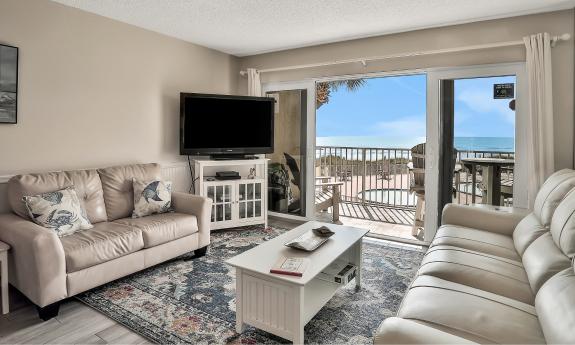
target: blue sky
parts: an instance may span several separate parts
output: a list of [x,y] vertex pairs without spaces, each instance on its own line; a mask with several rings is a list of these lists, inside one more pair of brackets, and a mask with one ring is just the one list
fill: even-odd
[[[367,79],[367,84],[355,92],[350,92],[343,88],[331,93],[329,103],[323,105],[317,111],[317,137],[332,137],[339,136],[353,137],[360,136],[389,138],[393,142],[395,138],[415,137],[422,141],[425,137],[426,89],[426,75],[416,75]],[[508,108],[509,100],[493,100],[493,83],[515,83],[515,77],[496,77],[461,80],[455,80],[455,137],[514,137],[514,112]]]

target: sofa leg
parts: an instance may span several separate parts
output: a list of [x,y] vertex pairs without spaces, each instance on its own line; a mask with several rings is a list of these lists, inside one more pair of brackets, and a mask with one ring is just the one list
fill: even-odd
[[198,258],[202,257],[206,255],[208,246],[204,246],[206,247],[199,248],[194,251],[194,258]]
[[57,316],[59,312],[60,302],[55,302],[55,303],[48,305],[44,307],[37,307],[39,317],[44,321],[46,321],[53,318]]

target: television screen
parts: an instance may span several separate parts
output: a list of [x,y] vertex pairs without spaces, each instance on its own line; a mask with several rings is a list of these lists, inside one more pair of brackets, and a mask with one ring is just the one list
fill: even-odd
[[180,101],[181,108],[180,153],[184,155],[250,154],[269,153],[273,152],[273,136],[274,102],[273,98],[182,93]]

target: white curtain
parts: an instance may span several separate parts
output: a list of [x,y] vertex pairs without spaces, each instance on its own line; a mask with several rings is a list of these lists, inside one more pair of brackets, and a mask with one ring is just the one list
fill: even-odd
[[262,94],[260,75],[259,71],[253,68],[247,68],[248,86],[248,95],[251,96],[261,96]]
[[554,170],[554,147],[553,124],[552,81],[551,52],[551,39],[549,33],[540,33],[523,38],[526,48],[526,60],[529,92],[528,96],[529,102],[528,110],[530,129],[528,136],[530,146],[528,195],[530,208],[532,207],[537,192],[545,180]]

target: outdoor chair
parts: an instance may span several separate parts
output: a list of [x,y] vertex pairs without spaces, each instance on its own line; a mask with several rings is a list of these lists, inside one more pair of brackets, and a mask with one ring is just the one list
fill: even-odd
[[345,170],[341,169],[336,173],[339,178],[340,181],[346,181],[349,180],[347,179],[352,177],[352,173],[351,169],[347,169]]
[[[416,202],[416,207],[412,229],[412,236],[418,236],[419,228],[423,228],[424,224],[425,189],[425,143],[422,143],[415,146],[411,149],[411,154],[412,160],[408,165],[411,174],[410,189],[410,193],[414,193],[417,199]],[[452,187],[453,198],[456,197],[460,182],[459,172],[462,168],[460,164],[457,163],[457,150],[453,149],[453,163],[452,167],[454,172],[455,187]]]
[[377,176],[384,180],[391,180],[390,171],[390,165],[388,160],[388,164],[384,163],[386,162],[386,160],[384,156],[383,162],[381,168],[377,169]]
[[292,196],[289,178],[289,174],[286,167],[283,164],[274,162],[269,165],[268,170],[268,199],[270,210],[278,212],[288,212],[288,206],[292,200]]
[[416,203],[416,207],[412,229],[412,236],[418,236],[418,230],[424,226],[424,214],[425,192],[425,143],[414,146],[411,150],[411,154],[412,160],[410,170],[411,176],[410,193],[414,193],[417,199]]
[[[333,223],[339,223],[339,205],[341,198],[341,187],[344,182],[328,182],[332,178],[328,176],[317,176],[315,185],[316,189],[315,194],[315,211],[320,212],[325,211],[332,207],[332,219]],[[301,173],[296,161],[292,156],[287,153],[284,153],[287,165],[294,178],[292,179],[292,183],[301,189],[300,185]]]
[[[288,167],[292,175],[291,183],[299,189],[300,195],[302,190],[301,185],[301,175],[300,170],[295,159],[291,155],[284,153],[285,160]],[[288,207],[288,213],[301,213],[301,200],[292,196],[293,200],[290,200],[290,203]]]

